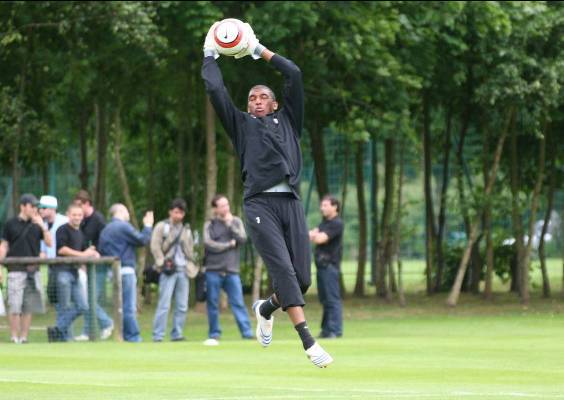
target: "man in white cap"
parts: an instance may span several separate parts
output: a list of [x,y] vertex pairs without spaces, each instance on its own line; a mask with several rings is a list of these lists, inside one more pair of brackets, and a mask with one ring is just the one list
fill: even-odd
[[[56,258],[56,232],[58,228],[68,222],[68,217],[57,212],[58,206],[58,201],[56,197],[49,195],[42,195],[38,205],[39,213],[44,222],[45,227],[49,230],[52,240],[51,246],[47,246],[44,240],[41,241],[41,251],[40,256],[47,258]],[[47,297],[50,303],[55,305],[57,319],[59,319],[61,315],[57,300],[57,272],[56,267],[49,265],[48,270]]]
[[43,195],[40,199],[38,207],[41,216],[47,228],[51,234],[52,240],[52,245],[48,247],[42,239],[41,244],[41,256],[48,258],[52,258],[56,257],[56,230],[61,226],[68,222],[68,218],[65,216],[57,212],[58,206],[58,202],[56,197],[48,195]]

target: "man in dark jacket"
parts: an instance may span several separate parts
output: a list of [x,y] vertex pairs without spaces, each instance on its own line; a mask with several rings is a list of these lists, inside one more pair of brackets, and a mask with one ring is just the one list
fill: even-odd
[[147,212],[143,219],[143,230],[137,231],[129,221],[130,217],[128,209],[122,204],[117,204],[111,205],[110,212],[112,218],[111,222],[107,224],[100,235],[99,247],[101,255],[106,256],[120,257],[121,263],[122,290],[123,312],[123,340],[131,342],[141,342],[140,330],[138,324],[136,316],[137,311],[136,266],[136,261],[135,248],[145,246],[150,242],[154,220],[153,211]]
[[249,233],[254,244],[266,265],[272,281],[274,293],[269,299],[257,301],[253,306],[257,320],[256,337],[263,347],[269,346],[272,339],[273,312],[281,307],[288,315],[299,335],[308,358],[318,367],[325,367],[334,360],[313,338],[308,328],[303,309],[305,303],[303,295],[311,285],[311,268],[309,236],[302,204],[299,195],[299,187],[302,159],[299,141],[303,125],[304,92],[301,71],[293,62],[267,49],[258,42],[250,26],[246,23],[244,35],[247,45],[235,58],[251,55],[255,59],[262,58],[272,64],[285,78],[283,96],[284,106],[281,110],[273,92],[268,86],[260,85],[252,87],[248,95],[247,112],[242,112],[235,107],[224,84],[221,72],[215,59],[219,56],[214,44],[214,33],[217,23],[210,28],[204,44],[204,55],[202,74],[210,100],[232,142],[239,157],[244,188],[244,207]]
[[320,208],[323,220],[318,227],[310,231],[310,241],[316,245],[315,254],[315,262],[317,269],[317,281],[318,297],[323,307],[323,314],[320,338],[336,338],[342,336],[342,306],[340,282],[340,267],[342,255],[342,245],[344,225],[339,215],[340,203],[333,195],[325,195],[321,201]]

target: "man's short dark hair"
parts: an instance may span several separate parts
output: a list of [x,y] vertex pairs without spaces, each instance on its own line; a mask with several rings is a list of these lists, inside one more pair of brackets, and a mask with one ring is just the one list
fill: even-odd
[[264,90],[268,92],[273,101],[276,101],[276,96],[273,90],[269,87],[268,86],[259,84],[252,87],[249,91],[248,97],[250,97],[251,93],[255,90]]
[[21,195],[19,202],[20,205],[25,205],[30,204],[35,207],[37,207],[39,203],[39,202],[36,197],[32,194],[28,193]]
[[93,204],[92,201],[91,197],[88,191],[81,189],[76,195],[74,199],[74,201],[78,201],[82,203],[88,203],[91,205]]
[[329,194],[324,196],[321,201],[329,201],[332,206],[336,206],[337,213],[338,212],[340,212],[340,203],[338,199],[334,196]]
[[187,204],[185,200],[181,198],[177,198],[173,200],[172,201],[170,204],[169,210],[172,210],[176,208],[186,212],[187,206]]
[[217,194],[212,198],[211,203],[211,205],[213,208],[217,207],[217,201],[223,198],[227,199],[228,200],[226,195],[222,194]]

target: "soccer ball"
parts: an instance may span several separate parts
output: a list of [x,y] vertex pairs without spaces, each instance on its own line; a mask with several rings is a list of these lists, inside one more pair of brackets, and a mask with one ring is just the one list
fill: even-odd
[[216,27],[214,31],[214,40],[217,51],[222,55],[233,56],[243,50],[248,46],[248,40],[243,22],[237,19],[229,18],[221,21]]

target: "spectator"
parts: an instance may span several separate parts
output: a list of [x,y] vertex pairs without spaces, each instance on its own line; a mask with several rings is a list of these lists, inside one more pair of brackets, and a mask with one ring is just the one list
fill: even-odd
[[219,321],[219,301],[221,288],[225,291],[240,332],[244,339],[254,339],[248,314],[244,301],[241,281],[240,277],[239,246],[245,242],[247,238],[243,223],[239,218],[231,214],[228,199],[223,195],[216,195],[211,202],[213,218],[205,223],[204,228],[205,259],[204,266],[206,270],[207,304],[207,310],[209,327],[208,338],[203,344],[208,345],[218,345],[221,332]]
[[183,225],[183,221],[186,213],[186,202],[182,199],[174,199],[169,208],[169,218],[158,223],[155,227],[151,242],[151,250],[160,274],[159,279],[159,299],[153,323],[153,341],[161,342],[164,338],[172,298],[174,295],[175,305],[171,334],[171,341],[181,341],[185,340],[183,333],[188,308],[189,286],[189,278],[195,278],[197,270],[193,262],[193,239],[189,224]]
[[340,205],[337,199],[331,195],[327,195],[321,200],[320,209],[324,219],[319,226],[309,232],[311,242],[316,244],[315,255],[315,262],[317,269],[317,278],[318,296],[323,308],[323,314],[320,338],[337,338],[342,336],[342,307],[340,281],[340,266],[342,254],[343,223],[339,216]]
[[[94,209],[90,195],[86,190],[80,190],[76,195],[74,200],[76,204],[80,205],[84,213],[84,218],[81,224],[80,228],[84,235],[88,246],[94,246],[99,252],[99,241],[100,235],[106,224],[104,217],[100,212]],[[101,338],[106,339],[110,337],[113,329],[113,321],[100,304],[104,302],[104,296],[109,266],[99,263],[96,267],[96,314],[99,326],[101,330]],[[88,341],[90,332],[90,322],[89,318],[85,318],[84,328],[82,334],[76,337],[75,340],[80,341]],[[85,271],[81,269],[78,274],[85,275]]]
[[[26,266],[14,265],[7,266],[8,274],[8,302],[11,339],[13,343],[27,343],[29,330],[32,319],[32,313],[44,313],[44,305],[41,278],[38,265],[32,265]],[[0,260],[6,257],[38,257],[40,253],[40,243],[42,238],[48,247],[52,245],[51,235],[45,227],[37,209],[38,200],[33,194],[25,194],[20,197],[19,208],[19,215],[7,221],[2,234],[0,245]],[[0,268],[0,282],[2,279],[2,272]]]
[[[86,316],[88,310],[88,306],[84,291],[83,284],[78,277],[78,269],[81,265],[69,264],[62,264],[57,266],[57,319],[56,328],[48,327],[48,337],[49,341],[69,341],[71,336],[70,331],[70,327],[74,320],[81,315]],[[94,246],[88,246],[83,233],[79,228],[84,216],[82,208],[76,204],[71,204],[67,210],[67,215],[69,222],[58,228],[56,232],[57,255],[63,257],[100,257],[99,253],[95,250]]]
[[106,225],[100,236],[99,248],[102,255],[106,256],[119,257],[121,261],[122,293],[123,311],[123,337],[125,341],[134,342],[141,342],[140,332],[136,317],[137,306],[136,273],[136,266],[135,247],[141,247],[146,245],[150,242],[154,217],[152,211],[148,211],[143,218],[143,229],[139,232],[131,225],[129,212],[123,204],[118,203],[111,206],[110,211],[112,219],[110,223]]
[[[47,246],[44,240],[41,241],[41,251],[43,257],[50,258],[54,258],[57,256],[56,237],[56,232],[59,227],[68,222],[68,217],[57,212],[58,206],[58,201],[56,197],[48,195],[43,195],[40,199],[38,207],[40,216],[41,216],[51,235],[52,241],[52,246]],[[49,271],[51,274],[51,269]]]
[[[45,225],[51,234],[52,241],[52,245],[48,247],[44,240],[41,241],[41,257],[54,258],[57,256],[56,236],[57,229],[68,222],[68,218],[64,215],[57,213],[58,203],[56,196],[43,195],[40,199],[38,208]],[[49,264],[48,272],[47,296],[50,302],[55,305],[56,312],[58,317],[62,315],[57,299],[57,267]]]

